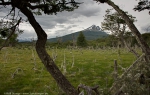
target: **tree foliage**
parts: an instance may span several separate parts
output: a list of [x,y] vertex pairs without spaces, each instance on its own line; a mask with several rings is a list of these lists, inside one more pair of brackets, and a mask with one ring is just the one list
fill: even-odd
[[20,30],[18,26],[14,25],[18,22],[15,20],[12,22],[9,21],[5,22],[0,22],[0,35],[2,40],[3,38],[3,42],[7,40],[8,37],[9,39],[8,44],[12,46],[12,45],[16,45],[14,44],[18,41],[17,38],[18,36],[23,33],[23,30]]
[[[136,53],[137,52],[133,49],[132,48],[131,46],[132,42],[132,37],[133,39],[132,35],[133,36],[131,32],[129,32],[129,30],[128,26],[125,21],[118,12],[112,12],[112,9],[107,9],[106,11],[106,15],[104,16],[104,20],[101,25],[102,25],[102,29],[111,31],[111,32],[115,37],[119,39],[119,43],[118,41],[119,45],[117,46],[121,47],[125,47],[123,46],[127,47],[127,49],[131,52],[136,56],[137,56],[138,59],[139,55],[140,54]],[[133,22],[137,21],[135,19],[135,16],[134,18],[131,14],[130,16],[126,11],[126,13],[131,21]]]
[[[22,0],[19,2],[17,3],[21,3],[21,5],[26,6],[28,8],[34,13],[38,15],[40,15],[44,12],[46,14],[57,14],[57,12],[68,11],[72,11],[80,6],[77,5],[81,3],[78,3],[73,0]],[[18,0],[8,0],[11,2],[6,2],[2,0],[1,1],[1,3],[2,1],[4,6],[5,5],[12,4],[13,2],[17,2]],[[12,11],[15,10],[15,6],[12,6]]]
[[[5,22],[1,21],[0,24],[0,33],[1,37],[6,38],[12,31],[14,27],[17,22],[16,20],[13,20],[13,22],[9,21]],[[23,33],[23,30],[20,30],[19,27],[15,27],[15,34],[19,34]]]
[[[111,32],[113,35],[118,36],[121,34],[123,34],[128,31],[128,27],[125,21],[121,16],[119,13],[115,12],[113,12],[113,9],[108,9],[107,8],[106,13],[104,17],[104,20],[101,24],[103,30],[107,30]],[[128,14],[128,16],[133,22],[137,21],[135,19],[135,17],[132,17],[134,16]]]
[[[150,1],[148,0],[139,0],[138,5],[136,5],[134,9],[136,11],[140,11],[138,12],[145,10],[149,10],[150,10],[150,5]],[[149,11],[149,15],[150,13],[150,11]]]
[[77,39],[77,45],[82,47],[86,47],[87,45],[87,43],[84,35],[81,31]]

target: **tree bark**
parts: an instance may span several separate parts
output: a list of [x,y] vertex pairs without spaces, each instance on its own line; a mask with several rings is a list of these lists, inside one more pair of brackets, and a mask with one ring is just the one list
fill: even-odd
[[73,87],[63,74],[61,72],[58,67],[57,67],[52,59],[46,51],[45,46],[47,39],[47,34],[45,32],[36,20],[33,14],[26,6],[21,4],[21,0],[12,0],[13,6],[17,7],[28,19],[30,24],[31,24],[34,29],[36,33],[38,38],[36,44],[36,50],[39,57],[44,65],[48,71],[53,77],[56,81],[57,83],[61,88],[67,95],[78,95],[78,94],[77,90]]
[[137,40],[141,47],[143,52],[147,55],[150,55],[150,48],[146,42],[145,42],[140,33],[136,27],[133,23],[133,21],[131,21],[124,11],[121,10],[118,6],[114,4],[115,3],[110,0],[105,0],[107,4],[113,7],[122,17],[123,18],[130,29],[134,34]]

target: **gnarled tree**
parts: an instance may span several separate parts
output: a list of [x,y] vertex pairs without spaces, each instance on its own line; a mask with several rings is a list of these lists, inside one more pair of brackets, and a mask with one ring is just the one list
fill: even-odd
[[16,9],[17,9],[23,13],[27,18],[29,22],[34,29],[37,35],[36,49],[37,53],[43,64],[44,64],[48,71],[53,77],[56,81],[57,83],[67,95],[78,95],[78,93],[77,91],[70,83],[61,72],[47,52],[45,48],[45,46],[47,39],[47,35],[40,25],[36,20],[33,13],[34,12],[37,14],[42,14],[43,11],[46,14],[56,14],[57,12],[68,11],[72,11],[77,8],[78,8],[79,3],[78,3],[73,0],[0,0],[0,6],[4,8],[11,7],[10,14],[14,14],[12,16],[12,20],[14,19],[17,19],[18,16],[15,17]]
[[[131,77],[133,76],[132,75],[131,73],[134,72],[133,69],[131,69],[136,67],[135,71],[136,71],[139,71],[137,70],[142,69],[149,68],[150,60],[150,48],[146,42],[143,38],[142,36],[136,27],[133,23],[133,22],[124,11],[123,11],[116,5],[110,0],[93,0],[101,3],[106,3],[114,8],[120,15],[124,20],[126,24],[127,24],[129,28],[136,38],[136,39],[141,47],[142,51],[145,54],[143,54],[126,70],[120,78],[120,79],[124,79],[124,76],[128,74],[129,75],[131,75],[131,76],[128,77],[126,78],[130,80],[129,85],[129,89],[127,90],[130,90],[133,86],[132,82],[133,84],[135,82],[135,84],[137,84],[137,81],[136,83],[135,80],[135,78]],[[110,89],[111,92],[112,88],[117,88],[114,92],[116,92],[112,95],[124,95],[123,88],[125,88],[123,84],[127,85],[126,84],[124,80],[123,83],[114,83],[112,87]],[[127,94],[131,94],[130,95],[135,93],[135,95],[137,95],[137,93],[140,94],[138,93],[139,91],[140,90],[136,91],[139,87],[140,88],[139,86],[135,86],[135,87],[134,91],[132,88],[131,92],[127,92],[126,90]],[[135,65],[138,63],[140,63],[140,65],[146,66],[142,68],[138,68],[140,67]],[[141,75],[143,78],[143,73],[142,75],[140,71],[140,78],[139,76],[140,82],[141,83],[144,81],[142,80],[141,79]],[[145,86],[147,88],[143,88],[147,90],[147,91],[144,92],[148,93],[150,92],[148,91],[150,91],[148,86]],[[146,61],[143,61],[143,63],[138,60],[142,60],[141,59],[143,60],[143,56],[144,57]],[[120,84],[122,85],[118,88],[120,89],[118,89],[116,85],[117,85]],[[148,79],[145,80],[149,80],[149,74],[147,77]],[[147,70],[146,73],[149,73],[149,70]],[[133,78],[134,81],[131,81],[133,80],[129,78]],[[130,72],[131,70],[132,70],[132,71],[132,72]],[[147,64],[142,64],[145,63]],[[144,75],[146,75],[145,73]],[[147,85],[147,83],[145,84]]]
[[[103,30],[107,30],[111,32],[113,36],[114,35],[117,39],[118,38],[121,43],[123,46],[127,47],[128,50],[132,53],[138,58],[139,56],[137,52],[133,49],[131,48],[133,47],[129,47],[132,45],[129,45],[129,40],[127,43],[127,39],[124,38],[129,37],[129,33],[128,30],[129,32],[127,25],[120,15],[116,12],[111,12],[114,10],[110,9],[107,9],[106,12],[106,14],[105,14],[103,22],[101,24]],[[136,21],[135,18],[136,17],[132,17],[134,16],[128,14],[128,16],[132,21]],[[131,34],[130,37],[132,38]],[[131,39],[130,42],[131,44]]]
[[148,62],[150,58],[149,59],[150,52],[150,48],[146,42],[144,40],[141,35],[139,31],[136,27],[133,22],[124,11],[119,8],[115,3],[110,0],[93,0],[101,3],[106,3],[114,8],[120,15],[125,21],[129,28],[136,38],[136,39],[140,45],[143,52],[144,53],[146,54],[146,58],[145,58],[147,62]]

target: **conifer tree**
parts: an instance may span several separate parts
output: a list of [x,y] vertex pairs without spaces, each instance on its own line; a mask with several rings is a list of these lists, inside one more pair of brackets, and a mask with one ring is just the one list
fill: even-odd
[[82,47],[86,47],[87,45],[87,44],[84,34],[81,32],[83,31],[81,31],[77,39],[77,45]]

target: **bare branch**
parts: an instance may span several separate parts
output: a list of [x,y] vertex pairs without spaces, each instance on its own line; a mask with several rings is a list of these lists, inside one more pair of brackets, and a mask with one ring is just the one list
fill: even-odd
[[0,5],[11,5],[13,3],[9,2],[2,2],[4,3],[0,3]]
[[[12,9],[10,11],[3,19],[6,17],[8,17],[12,12],[13,10],[15,15],[15,7],[12,7]],[[13,17],[14,19],[14,16]]]

